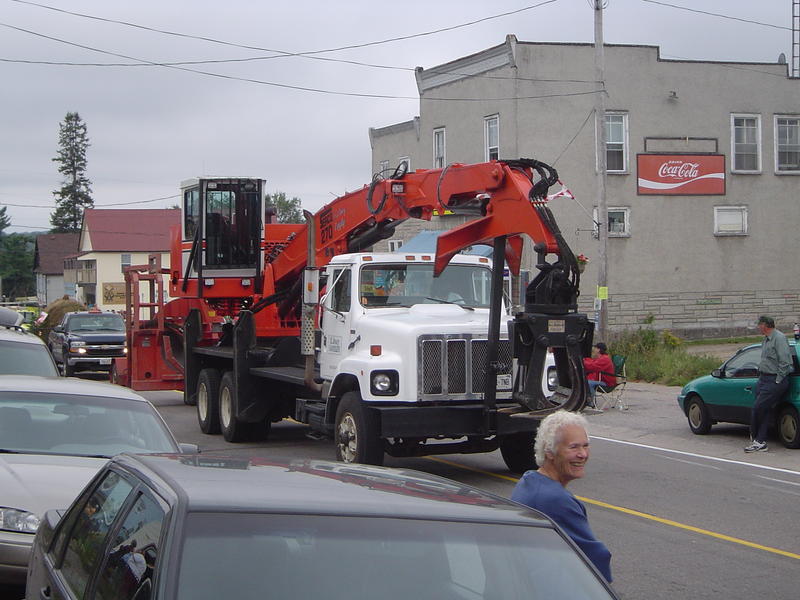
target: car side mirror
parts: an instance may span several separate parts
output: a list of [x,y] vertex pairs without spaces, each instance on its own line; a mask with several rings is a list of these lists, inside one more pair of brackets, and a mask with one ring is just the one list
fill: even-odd
[[711,373],[712,377],[719,378],[724,378],[724,375],[722,369],[717,368],[719,369],[714,369]]
[[56,326],[51,330],[54,332],[59,332],[57,333],[63,332],[63,328],[60,326]]
[[185,454],[199,454],[200,452],[199,446],[197,444],[189,443],[180,443],[178,444],[180,451],[180,453]]

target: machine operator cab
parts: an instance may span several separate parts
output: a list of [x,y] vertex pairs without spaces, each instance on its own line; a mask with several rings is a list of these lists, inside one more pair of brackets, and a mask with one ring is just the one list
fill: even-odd
[[183,210],[182,235],[182,260],[184,273],[188,264],[192,262],[191,277],[232,277],[255,278],[261,273],[260,250],[264,218],[264,180],[252,178],[209,177],[191,179],[181,183]]

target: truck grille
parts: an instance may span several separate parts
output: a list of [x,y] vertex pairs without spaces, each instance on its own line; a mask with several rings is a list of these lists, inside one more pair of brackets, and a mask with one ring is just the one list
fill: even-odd
[[[485,390],[486,380],[485,374],[488,340],[484,338],[473,338],[469,335],[459,334],[455,336],[429,335],[421,336],[418,341],[418,392],[421,400],[462,399],[481,399]],[[501,364],[499,375],[512,375],[512,361],[510,341],[502,338],[499,342],[498,360]],[[510,398],[510,388],[498,389],[497,399]]]
[[124,345],[112,345],[85,345],[86,351],[85,357],[111,357],[124,356]]

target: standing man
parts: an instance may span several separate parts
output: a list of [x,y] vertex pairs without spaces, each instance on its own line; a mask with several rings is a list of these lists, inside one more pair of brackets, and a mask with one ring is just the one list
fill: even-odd
[[783,333],[775,329],[774,319],[768,316],[761,315],[758,320],[758,329],[765,337],[762,346],[761,357],[759,365],[759,377],[755,391],[756,399],[751,412],[750,430],[752,439],[752,443],[744,448],[745,452],[767,451],[766,437],[769,424],[768,416],[770,411],[788,390],[789,384],[788,376],[793,370],[793,364],[790,347]]
[[602,542],[596,539],[589,525],[585,506],[565,488],[570,481],[583,477],[589,456],[589,444],[586,419],[581,414],[560,410],[544,418],[539,427],[534,446],[535,458],[540,467],[537,471],[527,471],[517,483],[510,499],[542,512],[549,517],[577,544],[608,582],[612,581],[610,565],[611,553]]

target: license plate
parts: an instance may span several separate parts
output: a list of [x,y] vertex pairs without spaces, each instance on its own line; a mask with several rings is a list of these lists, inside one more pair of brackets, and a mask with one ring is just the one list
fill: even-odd
[[99,359],[99,364],[102,365],[110,365],[111,363],[111,359],[109,358],[103,358]]
[[506,390],[510,389],[512,386],[512,378],[511,374],[501,374],[497,376],[497,389]]

